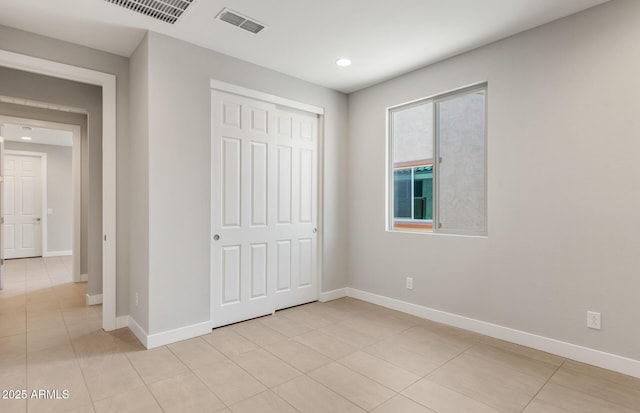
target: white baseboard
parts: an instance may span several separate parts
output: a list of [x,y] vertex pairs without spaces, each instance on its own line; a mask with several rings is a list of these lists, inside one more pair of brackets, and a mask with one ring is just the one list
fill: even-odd
[[149,348],[148,345],[148,334],[131,316],[127,316],[127,326],[133,333],[143,345],[145,348]]
[[542,351],[628,375],[640,378],[640,361],[565,342],[490,323],[430,308],[351,288],[346,288],[347,296],[437,322],[461,328]]
[[46,257],[65,256],[70,256],[72,255],[72,251],[70,250],[63,250],[59,251],[48,251],[43,253],[43,256]]
[[103,300],[103,295],[101,294],[92,295],[86,294],[86,304],[89,305],[95,305],[102,304]]
[[[635,377],[640,378],[640,360],[632,359],[526,332],[451,313],[347,287],[319,294],[319,300],[323,302],[347,296],[437,322],[472,331],[560,356]],[[211,331],[211,322],[205,322],[150,335],[136,323],[134,319],[129,316],[117,317],[116,324],[118,329],[127,326],[148,350],[160,346],[206,334]]]
[[334,300],[341,298],[346,297],[348,292],[348,288],[344,288],[336,289],[331,291],[325,292],[320,292],[319,297],[319,301],[322,302],[326,302]]
[[212,332],[212,323],[209,321],[180,328],[159,333],[152,334],[147,337],[147,343],[146,348],[150,349],[183,340],[200,336]]
[[80,282],[87,282],[88,280],[88,274],[80,274]]
[[147,349],[153,349],[165,345],[207,334],[212,331],[212,325],[210,321],[163,332],[149,335],[132,317],[128,316],[118,317],[116,321],[116,328],[128,327],[143,345]]
[[129,316],[121,316],[116,318],[116,329],[124,328],[129,326]]

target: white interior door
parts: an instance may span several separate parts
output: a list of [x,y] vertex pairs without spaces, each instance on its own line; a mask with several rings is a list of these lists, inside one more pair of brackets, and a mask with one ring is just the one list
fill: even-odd
[[4,259],[42,256],[42,223],[41,160],[39,156],[5,155],[4,161]]
[[240,321],[271,313],[275,310],[316,300],[318,296],[317,265],[317,167],[318,126],[317,115],[285,108],[269,103],[218,91],[212,91],[212,308],[212,320],[215,327]]

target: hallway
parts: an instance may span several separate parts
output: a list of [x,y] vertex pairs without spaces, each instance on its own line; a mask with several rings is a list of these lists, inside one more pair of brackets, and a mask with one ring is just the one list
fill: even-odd
[[[103,331],[101,325],[101,306],[86,306],[86,283],[72,283],[72,256],[5,260],[5,290],[0,291],[0,388],[4,390],[41,389],[60,390],[67,389],[70,393],[69,399],[58,403],[47,400],[28,400],[29,411],[62,411],[83,406],[91,408],[91,403],[79,362],[82,357],[103,352],[106,348],[98,343],[109,343],[110,350],[121,349],[144,349],[127,329],[108,334]],[[27,401],[2,399],[0,403],[0,411],[5,412],[26,412]]]

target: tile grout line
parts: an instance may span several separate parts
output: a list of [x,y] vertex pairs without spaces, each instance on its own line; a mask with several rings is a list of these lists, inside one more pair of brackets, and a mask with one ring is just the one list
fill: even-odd
[[[164,413],[166,411],[162,406],[149,386],[152,383],[147,383],[142,376],[131,360],[128,354],[124,353],[125,358],[129,364],[138,376],[143,384],[143,385],[147,390],[158,406]],[[174,353],[165,345],[158,348],[167,348],[172,355]],[[117,396],[118,395],[114,395],[104,400]],[[174,376],[168,378],[176,377],[178,374]],[[150,351],[145,349],[142,351]],[[189,368],[185,364],[185,367]],[[184,364],[181,360],[179,361]],[[160,381],[162,380],[157,380]]]
[[[559,356],[554,356],[562,359],[562,363],[558,365],[542,360],[531,357],[503,348],[486,343],[477,343],[471,346],[473,347],[477,347],[482,345],[487,346],[492,348],[509,354],[520,359],[525,359],[540,365],[547,365],[554,370],[554,374],[558,367],[563,365],[566,359]],[[479,358],[489,362],[497,363],[508,369],[519,372],[528,376],[532,377],[530,374],[519,370],[506,363],[501,360],[493,360],[481,353],[473,354],[471,356]],[[544,354],[550,354],[549,352]],[[545,352],[539,351],[543,353]],[[471,348],[467,349],[470,350]]]
[[[302,371],[277,355],[272,353],[267,349],[251,340],[251,339],[234,330],[235,333],[240,335],[240,336],[258,346],[258,348],[263,350],[280,360],[297,371],[301,373],[301,375],[290,379],[273,387],[273,389],[300,378],[301,377],[305,377],[315,382],[321,386],[357,407],[360,408],[360,406],[309,376],[309,373],[323,367],[321,366],[308,372]],[[293,340],[307,348],[332,360],[328,364],[338,361],[316,350],[297,340],[294,340],[295,337],[312,332],[317,332],[325,335],[330,338],[335,338],[330,335],[321,332],[320,329],[325,327],[312,327],[303,323],[306,327],[311,328],[311,331],[292,337],[290,337],[281,334],[287,338],[281,341]],[[300,411],[290,404],[288,400],[282,398],[273,390],[264,383],[262,382],[247,370],[238,364],[233,360],[229,360],[263,385],[268,389],[258,394],[261,394],[267,391],[272,391],[277,396],[293,407],[295,411]],[[286,318],[295,322],[295,321],[285,315],[282,315]],[[273,331],[277,331],[268,326],[264,326]],[[338,339],[338,341],[346,344],[350,344]],[[211,343],[208,344],[215,348]],[[229,358],[225,353],[224,355]]]
[[[596,397],[599,401],[604,401],[619,407],[622,409],[628,409],[640,413],[640,410],[635,408],[636,407],[630,408],[621,404],[616,401],[600,397]],[[592,396],[581,389],[572,388],[561,383],[556,383],[555,385],[571,391],[574,391],[578,393],[583,394],[587,396]],[[593,376],[588,373],[584,373],[573,371],[579,374],[584,375],[594,378],[598,378]],[[612,382],[605,378],[601,378],[601,379],[609,382],[615,385],[619,385],[618,383]],[[568,359],[563,360],[566,361],[572,361],[574,360]],[[574,370],[570,367],[567,367],[568,370]],[[564,361],[561,367],[564,367],[565,362]],[[557,371],[553,374],[557,373]]]
[[[304,374],[304,377],[312,381],[326,389],[330,392],[345,400],[349,403],[358,408],[362,410],[364,410],[364,408],[363,408],[354,402],[343,396],[332,389],[321,383],[312,377],[307,374]],[[301,377],[299,376],[300,377],[293,378],[275,387],[278,387],[297,379]]]
[[[218,394],[205,383],[203,382],[206,388],[210,390],[224,404],[227,409],[231,410],[231,406],[258,395],[270,391],[297,411],[301,412],[293,406],[285,399],[279,396],[273,389],[274,388],[282,385],[298,378],[302,376],[298,376],[277,385],[272,388],[262,382],[250,372],[240,365],[236,363],[233,359],[225,353],[206,340],[202,340],[208,345],[218,352],[229,361],[242,370],[258,382],[265,386],[266,390],[265,390],[231,405],[229,405],[218,396]],[[258,346],[258,349],[262,349],[269,354],[282,361],[289,366],[300,372],[303,377],[307,374],[301,371],[288,363],[262,346],[239,333],[238,331],[232,330],[232,331],[244,339]],[[202,382],[202,380],[192,369],[192,373]],[[238,354],[240,355],[256,350],[251,350]],[[291,339],[287,337],[284,341]],[[187,368],[191,369],[187,365]]]
[[[166,348],[188,369],[190,373],[202,383],[205,387],[207,389],[226,407],[217,411],[221,411],[225,409],[230,409],[230,407],[226,402],[220,398],[220,396],[203,381],[195,372],[192,368],[182,361],[182,359],[171,349],[169,345],[165,345]],[[210,346],[224,357],[229,361],[234,362],[228,358],[228,356],[217,349],[207,341],[203,339],[204,343]],[[160,406],[162,408],[158,400],[156,400]],[[149,389],[154,397],[153,392]],[[194,338],[200,338],[199,336]]]
[[78,357],[78,353],[76,351],[76,347],[74,344],[70,334],[67,322],[63,314],[63,320],[69,341],[77,364],[82,376],[89,399],[91,403],[91,407],[95,412],[95,402],[91,393],[89,390],[89,386],[86,378],[85,373],[80,363],[80,357]]
[[[242,366],[237,363],[232,359],[230,357],[223,353],[225,357],[226,357],[235,365],[241,369],[258,382],[266,387],[265,391],[269,390],[274,391],[267,384],[262,382],[249,371]],[[270,354],[284,362],[289,366],[303,375],[307,374],[299,370],[294,366],[291,365],[284,360],[281,359],[267,350],[267,349],[254,342],[253,341],[234,330],[235,333],[240,335],[240,336],[258,346],[258,349],[261,349],[269,354]],[[272,388],[274,388],[297,378],[301,376],[298,376],[277,385]],[[249,351],[239,354],[240,357],[243,353],[247,353],[251,351],[256,351],[254,350],[249,350]],[[260,394],[265,392],[261,392],[257,394]],[[230,405],[226,407],[230,408]],[[237,403],[233,403],[235,404],[239,403],[238,401]],[[293,408],[296,410],[298,409]]]
[[[393,389],[392,389],[384,384],[377,381],[355,370],[348,366],[341,363],[338,358],[338,360],[333,360],[332,363],[335,363],[347,369],[353,373],[357,375],[369,380],[374,383],[379,385],[386,389],[392,391],[393,395],[372,408],[371,411],[379,407],[386,402],[391,399],[399,395],[401,393]],[[328,365],[324,365],[317,368],[308,373],[311,373],[327,366]],[[347,357],[355,353],[355,352],[341,358]],[[351,401],[345,396],[340,395],[344,398]],[[360,407],[364,410],[364,407],[358,405]],[[355,402],[352,403],[357,405]],[[312,379],[314,377],[309,377]]]
[[[288,405],[294,410],[299,413],[303,413],[301,411],[296,408],[287,400],[283,398],[270,388],[267,388],[267,389],[248,398],[242,400],[235,403],[230,406],[225,407],[232,411],[231,407],[256,396],[270,392],[274,394],[277,397]],[[278,385],[279,386],[281,385],[289,382],[296,379],[298,377],[296,377]]]
[[[23,274],[24,283],[25,305],[24,313],[25,319],[24,329],[25,339],[25,384],[27,392],[29,392],[29,377],[28,370],[29,362],[28,339],[27,323],[28,307],[28,300],[27,279],[27,275],[26,262],[25,262]],[[25,402],[25,409],[27,413],[29,410],[29,397]]]
[[413,381],[404,387],[402,390],[398,391],[392,389],[385,384],[378,381],[372,378],[368,377],[345,364],[340,360],[344,360],[347,357],[356,353],[351,353],[350,355],[343,357],[335,361],[341,365],[355,372],[356,373],[368,378],[371,380],[396,393],[396,395],[400,395],[404,390],[413,385],[424,378],[424,377],[409,371],[395,364],[371,354],[364,351],[365,347],[361,348],[356,352],[361,352],[370,356],[382,362],[388,363],[390,365],[419,378]]
[[[94,402],[88,386],[84,372],[80,364],[80,358],[79,358],[74,345],[69,331],[67,322],[61,310],[60,305],[59,297],[57,292],[54,292],[58,306],[58,311],[60,312],[67,335],[74,357],[75,363],[80,371],[86,390],[87,395],[91,404],[92,411],[95,411]],[[54,285],[51,279],[49,268],[45,260],[43,258],[43,263],[47,272],[47,275],[53,288]]]
[[[486,406],[500,412],[500,409],[498,407],[490,405],[473,397],[467,395],[458,391],[458,390],[447,385],[436,382],[428,378],[430,376],[442,368],[446,365],[452,362],[460,357],[466,353],[472,348],[478,344],[471,344],[470,346],[463,350],[455,356],[448,360],[443,363],[422,377],[422,379],[427,380],[435,384],[443,387],[453,392],[462,396],[470,399],[482,405]],[[430,407],[422,405],[419,401],[409,398],[419,404],[429,409]]]
[[[29,362],[28,339],[27,323],[28,305],[27,279],[26,267],[25,264],[23,277],[24,279],[25,311],[24,309],[25,319],[24,333],[25,335],[25,386],[28,393],[29,391],[29,368],[28,370]],[[25,402],[25,411],[28,412],[29,410],[29,397]]]
[[[355,374],[366,378],[380,385],[394,393],[391,397],[374,407],[372,410],[377,408],[384,403],[400,394],[400,393],[356,371],[345,365],[339,361],[359,351],[361,351],[365,348],[373,346],[374,344],[367,346],[359,347],[340,339],[331,334],[326,333],[320,330],[326,327],[321,327],[314,330],[340,342],[343,342],[355,348],[357,350],[337,359],[333,359],[327,355],[320,352],[310,347],[303,343],[297,342],[302,345],[315,351],[323,355],[331,360],[329,363],[311,370],[309,372],[303,373],[303,375],[331,391],[356,406],[364,410],[363,406],[360,406],[346,397],[341,395],[322,383],[319,382],[309,375],[311,373],[325,367],[331,363],[335,363],[349,370]],[[376,344],[413,327],[412,326],[383,338],[371,337],[376,340]],[[339,322],[343,322],[349,319],[357,318],[355,316],[353,317],[347,317]],[[332,321],[332,325],[337,324]]]
[[[29,394],[29,361],[28,338],[28,294],[29,292],[27,286],[28,270],[27,261],[25,261],[24,269],[25,295],[25,344],[25,357],[26,389]],[[26,411],[28,412],[31,398],[27,396],[26,404],[25,402]]]
[[563,360],[563,361],[555,370],[549,377],[545,382],[531,398],[528,403],[524,406],[521,412],[524,412],[528,407],[537,397],[540,393],[547,385],[551,380],[564,365],[566,361],[566,359]]

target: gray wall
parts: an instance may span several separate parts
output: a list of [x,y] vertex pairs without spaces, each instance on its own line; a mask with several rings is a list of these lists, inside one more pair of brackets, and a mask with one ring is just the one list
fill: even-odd
[[[130,165],[129,175],[131,191],[128,195],[128,203],[130,222],[130,237],[129,280],[130,292],[129,303],[130,315],[143,329],[148,330],[149,318],[149,124],[149,73],[148,44],[146,36],[130,58],[129,72],[131,81],[130,106],[130,139],[128,143],[128,154]],[[139,295],[139,305],[135,303],[135,293]]]
[[[117,216],[116,311],[118,316],[128,314],[128,232],[127,203],[128,183],[126,154],[128,127],[128,59],[123,57],[27,32],[0,26],[0,49],[28,55],[116,75],[117,119],[116,131],[117,139]],[[82,108],[89,110],[89,135],[92,140],[89,145],[89,160],[91,168],[95,167],[100,173],[90,173],[89,208],[99,219],[88,220],[89,294],[100,294],[102,289],[101,272],[102,234],[101,221],[102,209],[101,186],[101,88],[49,77],[45,84],[38,81],[13,84],[5,81],[0,89],[0,94]],[[88,87],[98,91],[92,94],[85,92]],[[4,80],[4,76],[0,76],[0,80]]]
[[72,147],[68,146],[59,146],[27,143],[11,141],[5,141],[5,150],[14,150],[47,153],[47,208],[52,209],[54,213],[47,216],[47,251],[43,251],[44,255],[48,252],[72,251],[72,220],[73,216]]
[[[149,252],[149,323],[147,331],[151,334],[210,320],[210,79],[216,79],[325,108],[324,128],[324,230],[322,287],[324,291],[346,286],[346,224],[347,184],[342,178],[346,165],[347,108],[345,95],[263,68],[155,33],[148,33],[148,51],[138,50],[141,55],[148,52],[148,98]],[[146,108],[141,103],[138,108],[143,115]]]
[[[640,1],[617,0],[355,93],[349,96],[349,178],[351,183],[349,283],[350,287],[631,358],[640,359],[640,292],[640,191],[640,128],[639,115],[640,65]],[[488,81],[488,238],[385,232],[385,107],[482,81]],[[586,310],[602,312],[602,331],[586,329]],[[414,276],[414,290],[404,288],[406,276]]]

